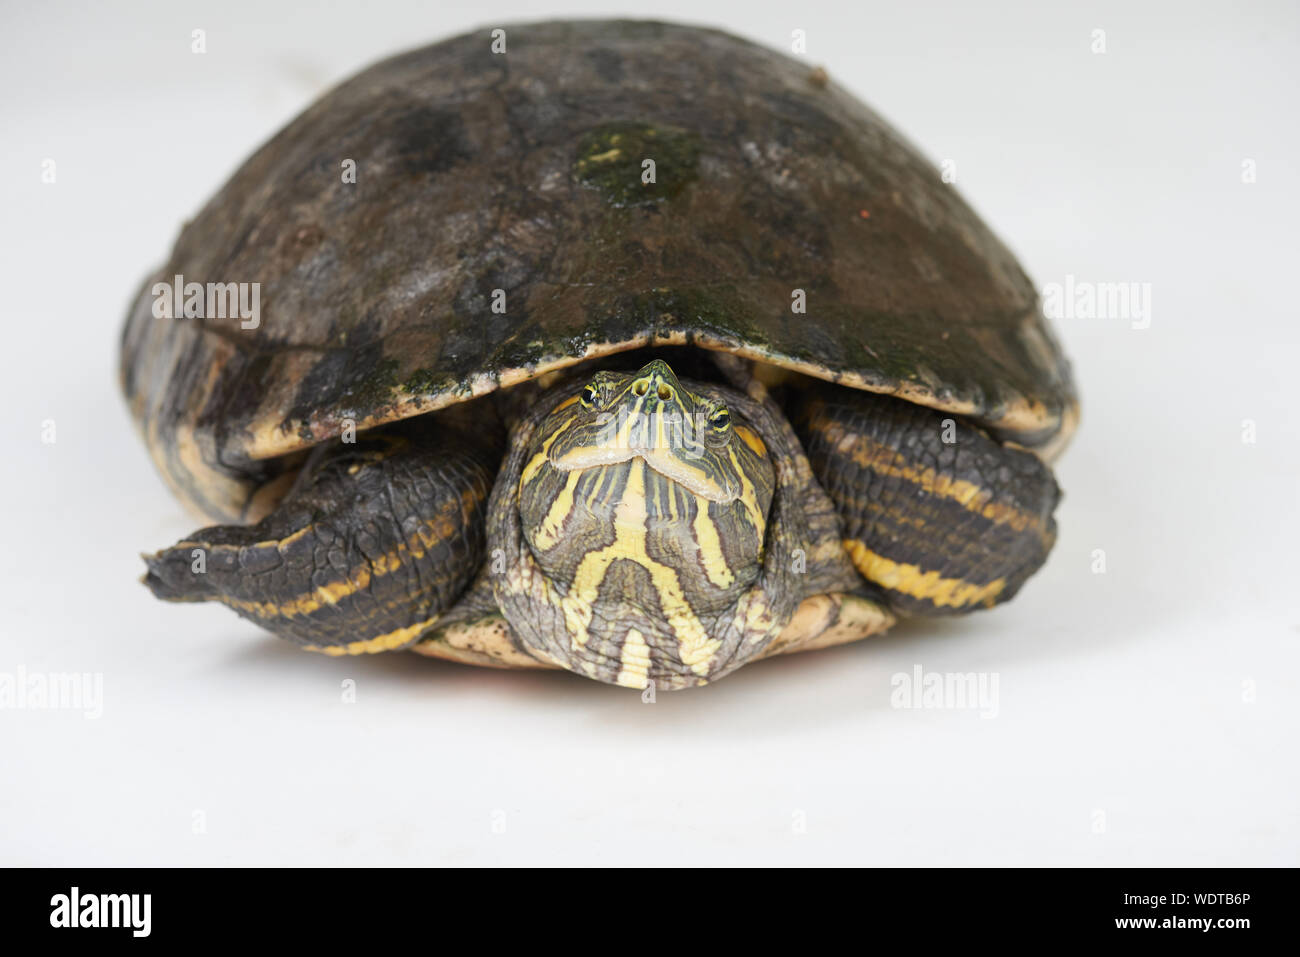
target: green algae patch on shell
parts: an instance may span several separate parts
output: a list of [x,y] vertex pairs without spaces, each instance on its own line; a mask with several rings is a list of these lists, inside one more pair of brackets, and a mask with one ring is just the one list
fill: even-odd
[[580,139],[572,170],[575,180],[599,191],[610,205],[618,208],[649,205],[674,197],[695,178],[700,152],[700,138],[686,130],[635,122],[617,122],[602,125],[586,131]]

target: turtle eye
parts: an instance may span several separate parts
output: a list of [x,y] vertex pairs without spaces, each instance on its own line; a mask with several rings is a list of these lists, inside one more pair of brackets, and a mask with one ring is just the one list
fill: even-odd
[[709,423],[714,430],[721,433],[726,431],[730,426],[730,416],[729,411],[725,408],[719,408],[709,416]]
[[580,401],[583,407],[589,410],[593,409],[599,398],[599,391],[594,383],[588,383],[582,390],[580,397]]

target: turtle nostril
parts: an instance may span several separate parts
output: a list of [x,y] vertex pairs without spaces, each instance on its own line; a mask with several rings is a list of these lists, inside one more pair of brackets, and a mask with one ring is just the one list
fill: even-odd
[[660,384],[657,390],[657,397],[665,402],[673,398],[673,390],[667,384]]

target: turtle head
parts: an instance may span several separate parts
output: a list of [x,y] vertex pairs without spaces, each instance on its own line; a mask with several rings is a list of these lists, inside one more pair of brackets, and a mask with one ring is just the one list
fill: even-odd
[[574,403],[562,405],[559,411],[573,414],[552,416],[540,431],[539,441],[547,443],[548,462],[561,471],[574,471],[640,459],[662,476],[681,485],[695,495],[712,502],[725,503],[737,500],[743,494],[745,461],[738,461],[732,452],[744,440],[725,403],[714,397],[693,392],[682,384],[666,361],[655,359],[634,373],[601,371],[583,385]]
[[517,511],[520,565],[501,579],[498,597],[515,634],[538,656],[580,673],[629,686],[681,687],[702,682],[736,665],[742,648],[758,648],[754,629],[770,624],[752,598],[763,570],[776,473],[765,443],[740,410],[754,408],[743,396],[710,386],[682,383],[664,361],[653,361],[634,373],[601,371],[543,414],[519,451]]

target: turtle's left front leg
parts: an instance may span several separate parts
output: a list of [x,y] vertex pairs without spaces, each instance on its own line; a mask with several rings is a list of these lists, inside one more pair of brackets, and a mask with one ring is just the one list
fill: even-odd
[[157,597],[172,601],[219,601],[271,631],[308,649],[336,655],[387,651],[411,646],[460,596],[483,563],[485,551],[485,510],[502,453],[500,432],[481,428],[472,430],[427,416],[360,435],[356,444],[334,443],[314,450],[291,492],[266,519],[254,526],[216,526],[200,530],[177,544],[145,559],[149,570],[144,581]]
[[863,578],[876,587],[895,613],[926,616],[960,614],[1009,600],[1044,562],[1057,536],[1053,513],[1061,495],[1050,468],[1033,453],[1004,444],[981,429],[953,416],[887,396],[837,387],[812,385],[789,398],[787,405],[816,477],[836,506],[842,525],[844,546]]

